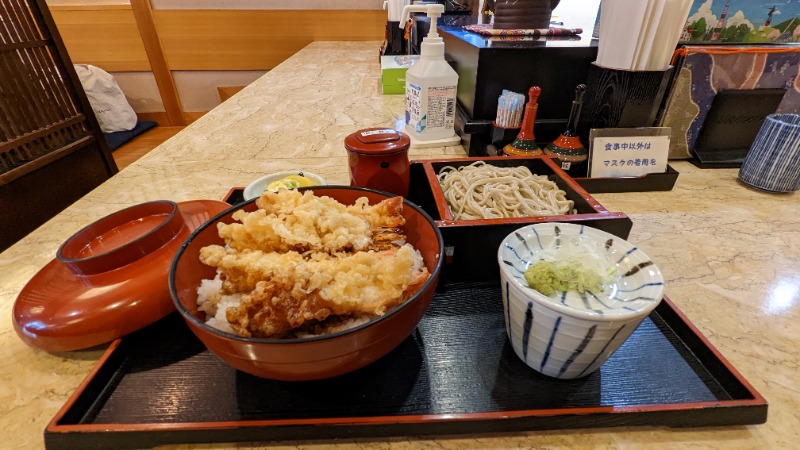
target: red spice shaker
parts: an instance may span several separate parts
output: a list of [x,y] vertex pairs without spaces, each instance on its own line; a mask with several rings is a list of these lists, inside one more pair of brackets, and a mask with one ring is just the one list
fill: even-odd
[[409,169],[408,150],[410,146],[410,137],[402,132],[387,128],[370,128],[357,131],[347,136],[343,142],[348,152],[350,180],[351,186],[365,187],[388,192],[407,197],[409,188]]

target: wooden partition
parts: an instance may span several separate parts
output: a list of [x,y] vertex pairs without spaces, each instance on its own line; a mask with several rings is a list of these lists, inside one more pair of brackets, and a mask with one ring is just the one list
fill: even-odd
[[74,63],[90,63],[111,72],[132,71],[150,71],[151,67],[132,9],[131,5],[112,5],[108,6],[86,6],[50,7],[54,19]]
[[41,225],[116,173],[117,167],[103,138],[98,124],[59,34],[43,0],[4,0],[0,5],[0,92],[3,99],[0,103],[0,212],[0,252]]
[[383,39],[386,12],[366,10],[349,11],[289,10],[276,11],[218,10],[154,10],[156,25],[170,67],[174,70],[269,70],[313,41],[323,40],[342,41],[375,40]]
[[74,63],[92,64],[111,72],[153,72],[166,112],[149,114],[163,125],[182,125],[201,115],[203,111],[184,111],[172,76],[172,71],[262,71],[271,69],[311,42],[319,40],[350,41],[384,39],[385,11],[378,10],[151,10],[149,0],[131,0],[131,5],[83,6],[52,6],[51,11]]

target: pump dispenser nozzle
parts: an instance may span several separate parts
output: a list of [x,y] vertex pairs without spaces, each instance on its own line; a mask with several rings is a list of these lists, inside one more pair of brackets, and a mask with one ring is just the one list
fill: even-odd
[[444,13],[444,5],[440,4],[428,4],[426,5],[406,5],[403,9],[401,18],[400,27],[403,28],[409,19],[411,12],[420,12],[425,13],[430,18],[431,22],[430,29],[427,37],[431,37],[438,38],[437,25],[438,18]]
[[438,35],[437,24],[438,19],[444,12],[444,5],[440,4],[426,4],[424,5],[406,5],[403,9],[402,18],[400,26],[403,26],[409,19],[411,12],[420,12],[425,13],[430,19],[430,26],[428,34],[423,38],[421,46],[420,55],[422,57],[432,56],[437,57],[444,55],[444,40]]

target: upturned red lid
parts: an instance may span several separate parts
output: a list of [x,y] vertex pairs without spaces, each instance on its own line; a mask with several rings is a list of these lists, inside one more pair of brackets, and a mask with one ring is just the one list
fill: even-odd
[[363,129],[349,135],[345,138],[344,143],[347,150],[355,153],[378,156],[391,154],[406,151],[410,145],[410,138],[406,134],[390,128],[379,128],[373,128]]

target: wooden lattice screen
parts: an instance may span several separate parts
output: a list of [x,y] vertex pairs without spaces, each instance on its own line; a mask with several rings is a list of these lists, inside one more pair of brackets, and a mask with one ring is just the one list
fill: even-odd
[[0,251],[19,239],[115,173],[117,169],[103,138],[96,120],[44,0],[0,0],[0,212]]

